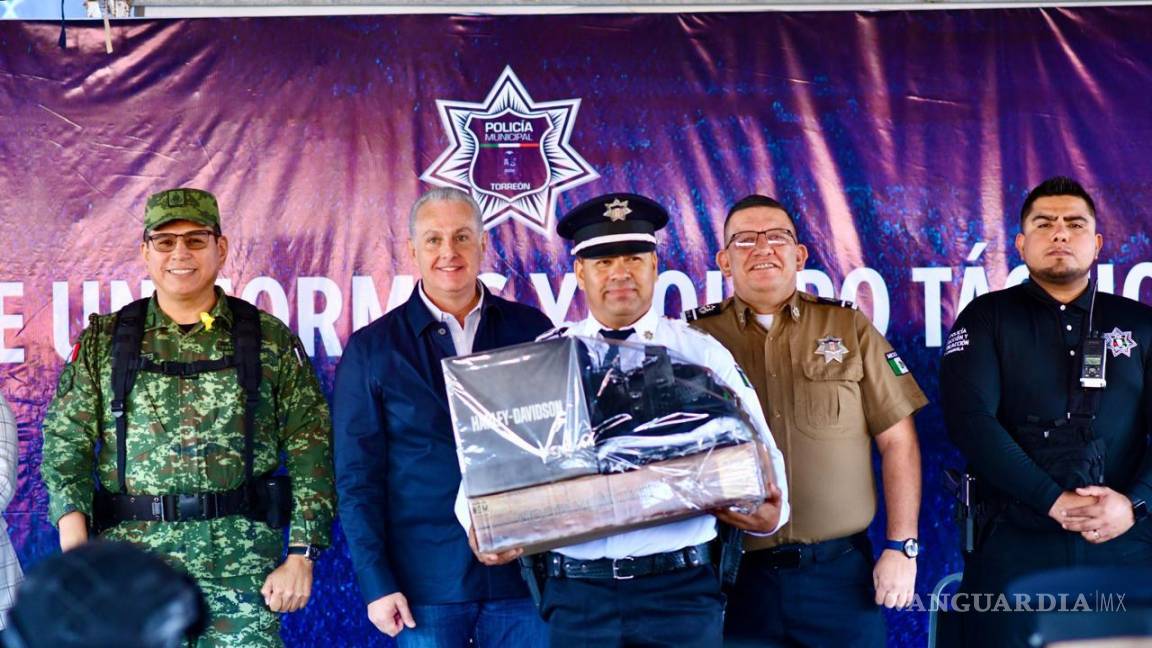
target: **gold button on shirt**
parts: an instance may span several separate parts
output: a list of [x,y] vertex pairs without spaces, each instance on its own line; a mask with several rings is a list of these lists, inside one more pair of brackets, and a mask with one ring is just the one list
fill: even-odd
[[732,353],[755,387],[778,447],[784,455],[792,505],[792,520],[774,536],[746,538],[748,549],[760,549],[787,543],[812,543],[851,535],[869,527],[876,510],[876,491],[871,458],[871,438],[927,404],[926,397],[889,344],[863,313],[844,305],[799,291],[776,314],[768,331],[761,327],[748,305],[734,297],[689,323],[715,337]]

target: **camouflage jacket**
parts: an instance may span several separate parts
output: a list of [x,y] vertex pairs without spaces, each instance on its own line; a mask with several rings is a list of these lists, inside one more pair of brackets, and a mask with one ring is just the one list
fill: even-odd
[[[243,393],[233,368],[185,378],[140,371],[127,403],[127,488],[130,493],[169,494],[230,490],[243,483]],[[276,469],[283,453],[293,489],[293,510],[289,542],[328,545],[334,505],[329,410],[312,367],[297,338],[277,318],[262,312],[261,387],[254,439],[254,471],[257,475]],[[116,436],[111,407],[111,341],[116,315],[93,315],[59,380],[57,392],[45,418],[42,475],[50,495],[50,517],[53,522],[73,510],[91,516],[94,470],[104,488],[117,492]],[[218,578],[269,572],[278,562],[284,546],[281,532],[239,515],[204,521],[160,522],[124,522],[104,532],[106,538],[135,542],[165,556],[197,578]],[[141,354],[159,360],[186,362],[215,359],[233,353],[231,336],[232,314],[219,288],[211,329],[199,323],[186,333],[151,301],[147,311]]]

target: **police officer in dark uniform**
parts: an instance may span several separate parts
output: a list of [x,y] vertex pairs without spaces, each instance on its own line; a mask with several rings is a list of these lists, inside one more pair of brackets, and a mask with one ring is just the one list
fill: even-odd
[[1152,455],[1148,451],[1150,372],[1152,368],[1152,309],[1135,301],[1097,291],[1088,273],[1104,242],[1096,227],[1096,208],[1090,195],[1072,179],[1056,177],[1039,184],[1025,199],[1015,246],[1029,269],[1030,279],[1021,285],[978,297],[960,314],[947,341],[942,362],[940,391],[946,426],[977,480],[979,521],[975,551],[967,559],[960,595],[964,595],[963,641],[964,645],[1024,645],[1031,623],[1016,597],[1004,603],[1015,612],[997,611],[998,597],[1016,578],[1047,569],[1083,565],[1148,565],[1152,559],[1152,527],[1145,504],[1152,495]]

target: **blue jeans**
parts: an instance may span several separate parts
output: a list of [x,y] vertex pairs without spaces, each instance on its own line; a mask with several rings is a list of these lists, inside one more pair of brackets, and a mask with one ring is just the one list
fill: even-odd
[[396,638],[397,648],[466,648],[473,644],[476,648],[544,648],[548,646],[547,629],[530,598],[412,606],[412,613],[417,627],[403,629]]

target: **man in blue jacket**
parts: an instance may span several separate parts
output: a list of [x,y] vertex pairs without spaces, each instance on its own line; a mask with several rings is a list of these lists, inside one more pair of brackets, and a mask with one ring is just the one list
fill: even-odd
[[410,300],[352,336],[338,368],[334,399],[335,454],[340,515],[370,621],[381,631],[395,638],[401,648],[475,645],[508,647],[546,645],[546,631],[515,565],[487,567],[476,560],[452,509],[461,479],[440,359],[531,341],[552,325],[540,311],[493,296],[477,279],[486,244],[479,207],[466,192],[439,187],[418,198],[409,215],[409,248],[422,277]]

